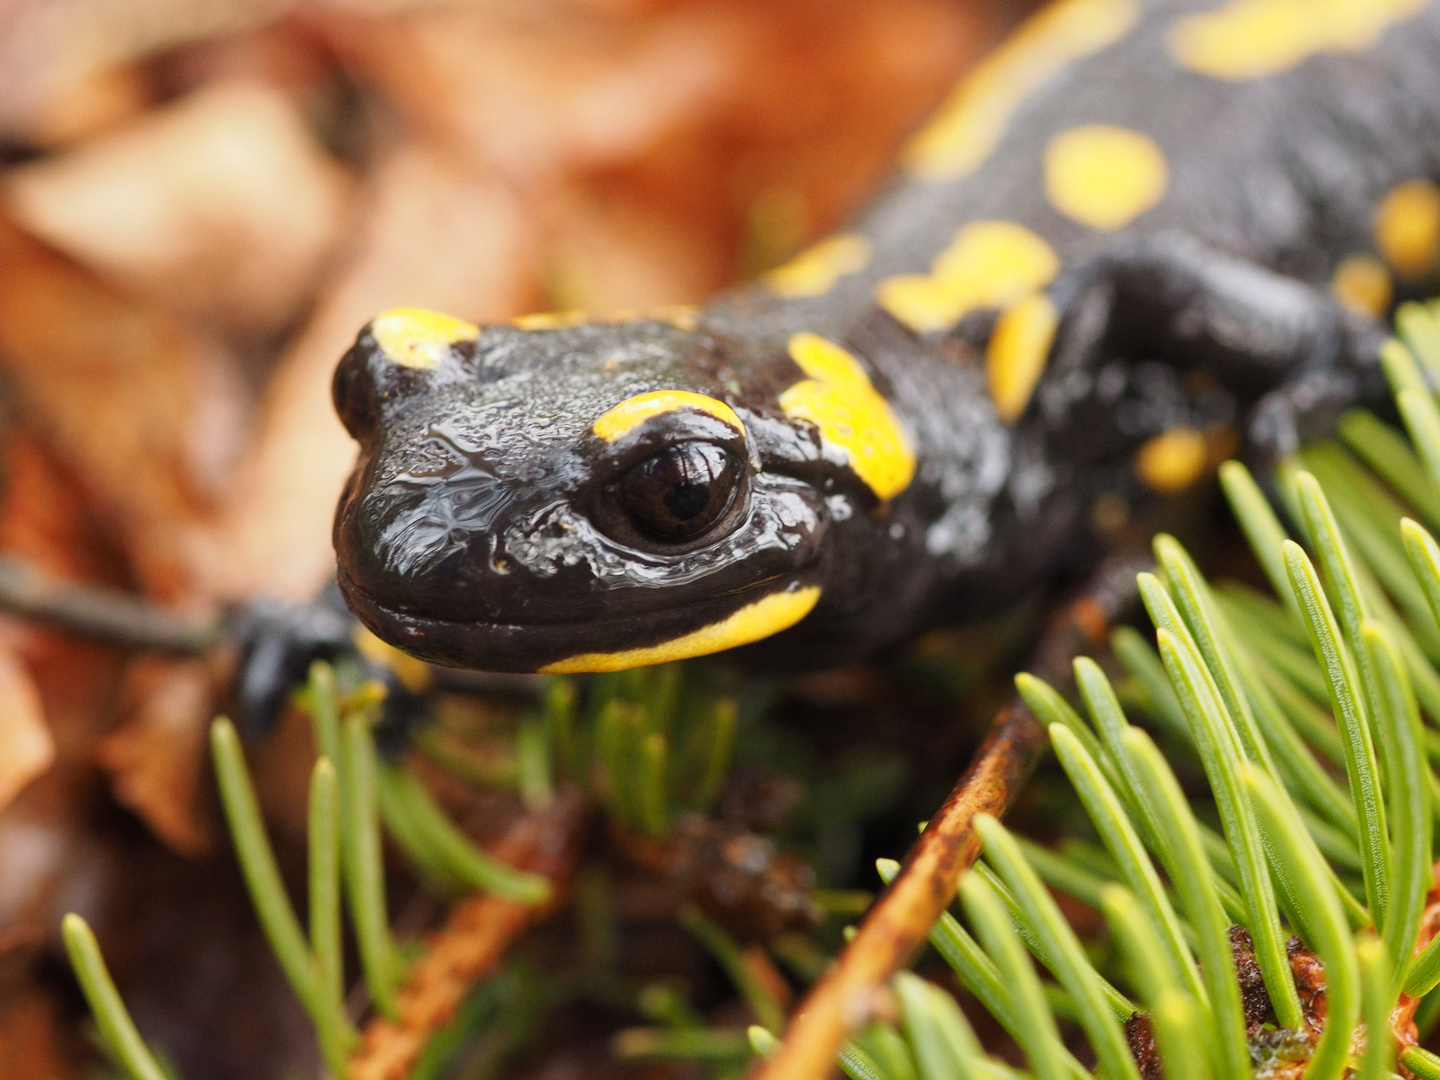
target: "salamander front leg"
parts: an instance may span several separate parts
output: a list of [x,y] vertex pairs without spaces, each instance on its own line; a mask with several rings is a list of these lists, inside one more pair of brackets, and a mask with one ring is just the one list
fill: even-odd
[[1177,372],[1208,373],[1234,395],[1245,414],[1246,449],[1263,459],[1276,460],[1294,451],[1301,440],[1329,431],[1340,411],[1364,397],[1384,392],[1377,354],[1386,334],[1377,322],[1348,310],[1317,287],[1213,250],[1184,235],[1162,234],[1130,242],[1078,266],[1057,280],[1050,293],[1063,314],[1048,371],[1038,391],[1038,407],[1049,419],[1063,415],[1071,406],[1070,393],[1089,390],[1085,375],[1120,357],[1129,362],[1157,361]]

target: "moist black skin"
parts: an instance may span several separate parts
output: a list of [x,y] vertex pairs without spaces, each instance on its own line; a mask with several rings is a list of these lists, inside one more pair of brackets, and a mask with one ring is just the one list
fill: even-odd
[[[1345,257],[1374,253],[1376,207],[1399,183],[1440,178],[1440,8],[1433,4],[1388,28],[1368,50],[1319,52],[1279,74],[1230,81],[1179,68],[1168,45],[1179,17],[1221,6],[1216,0],[1145,2],[1138,22],[1114,43],[1071,62],[1022,101],[984,163],[960,180],[895,179],[850,229],[873,249],[868,263],[816,296],[780,297],[762,281],[720,294],[690,322],[644,319],[535,330],[493,325],[454,345],[429,371],[396,366],[366,328],[339,367],[335,402],[361,451],[334,525],[341,587],[354,612],[381,637],[430,661],[489,670],[531,671],[574,655],[654,646],[715,623],[776,588],[820,587],[819,604],[799,623],[749,649],[771,665],[828,666],[872,653],[936,624],[985,616],[1099,552],[1089,521],[1102,497],[1130,506],[1153,496],[1136,477],[1134,453],[1148,438],[1177,427],[1232,426],[1254,455],[1272,459],[1329,425],[1343,407],[1379,391],[1380,322],[1336,303],[1327,283]],[[980,309],[940,332],[916,332],[875,303],[876,285],[895,274],[924,273],[965,223],[985,220],[1020,223],[1054,249],[1061,268],[1044,290],[1061,317],[1044,375],[1018,421],[1003,422],[987,392],[984,355],[998,313]],[[797,332],[816,332],[858,359],[913,441],[918,471],[905,490],[882,502],[813,424],[788,417],[779,397],[806,377],[786,349]],[[1121,229],[1081,225],[1052,206],[1044,187],[1043,152],[1055,134],[1094,123],[1140,131],[1162,149],[1169,171],[1164,197]],[[747,438],[703,412],[669,413],[612,445],[591,433],[594,419],[628,398],[660,389],[689,390],[727,403],[744,422]],[[714,490],[662,491],[637,479],[636,468],[669,478],[703,475]],[[1435,284],[1399,279],[1400,296]]]

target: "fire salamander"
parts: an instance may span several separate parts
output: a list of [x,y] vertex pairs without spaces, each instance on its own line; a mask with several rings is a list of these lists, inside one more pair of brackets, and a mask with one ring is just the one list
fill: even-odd
[[1397,297],[1434,285],[1440,250],[1440,8],[1423,0],[1060,0],[1033,18],[969,76],[903,149],[897,177],[855,224],[758,281],[726,292],[703,308],[607,319],[546,315],[488,327],[409,308],[380,314],[361,333],[335,375],[335,402],[361,453],[334,524],[341,587],[350,606],[380,638],[429,661],[488,670],[566,672],[617,670],[752,644],[766,661],[832,665],[902,640],[927,626],[990,612],[1093,549],[1096,519],[1193,485],[1239,435],[1257,453],[1279,456],[1377,385],[1382,320]]

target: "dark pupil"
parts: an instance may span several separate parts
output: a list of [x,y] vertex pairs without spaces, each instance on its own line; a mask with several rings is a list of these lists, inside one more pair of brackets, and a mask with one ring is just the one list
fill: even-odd
[[715,522],[729,506],[738,476],[738,468],[732,455],[722,447],[707,443],[692,442],[674,446],[635,466],[622,481],[620,492],[623,504],[644,531],[661,539],[680,540],[696,535]]

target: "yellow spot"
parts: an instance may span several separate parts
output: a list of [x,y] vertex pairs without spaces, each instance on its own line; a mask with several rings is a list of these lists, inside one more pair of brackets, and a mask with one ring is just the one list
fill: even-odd
[[1380,260],[1365,255],[1353,255],[1344,259],[1337,267],[1332,276],[1330,286],[1332,295],[1347,307],[1359,313],[1380,318],[1388,314],[1393,294],[1393,284],[1388,270]]
[[622,402],[599,417],[592,425],[592,432],[606,442],[613,442],[627,434],[654,416],[682,410],[699,411],[715,417],[733,428],[743,436],[746,428],[738,415],[723,401],[694,392],[674,390],[661,390],[638,395]]
[[572,309],[567,311],[534,313],[516,317],[511,320],[511,325],[521,330],[549,330],[573,327],[587,322],[591,316],[582,309]]
[[869,262],[872,252],[871,246],[865,238],[852,234],[840,234],[822,241],[809,248],[786,264],[766,274],[765,281],[772,292],[780,296],[790,298],[817,296],[829,290],[840,277],[862,270]]
[[693,330],[698,323],[700,309],[694,305],[677,304],[665,306],[651,310],[644,317],[670,324],[681,330]]
[[1400,276],[1413,279],[1428,275],[1440,265],[1440,188],[1429,181],[1417,179],[1400,184],[1386,195],[1377,209],[1374,226],[1376,246],[1386,260]]
[[362,656],[391,670],[406,689],[418,695],[431,689],[432,673],[429,664],[404,652],[382,640],[364,627],[357,627],[353,635],[353,640],[357,650]]
[[618,671],[704,655],[750,643],[774,634],[796,623],[811,611],[820,597],[821,589],[812,586],[792,591],[775,593],[745,606],[724,619],[693,632],[657,645],[609,653],[589,653],[576,655],[540,668],[541,673],[572,673]]
[[949,329],[972,309],[1010,306],[1048,284],[1059,270],[1061,260],[1044,240],[1021,225],[1003,221],[977,221],[962,227],[952,243],[935,260],[929,275],[900,275],[881,281],[876,292],[878,302],[898,320],[920,333]]
[[1176,25],[1171,38],[1171,51],[1180,64],[1200,73],[1227,80],[1253,79],[1282,72],[1323,51],[1359,51],[1371,47],[1388,27],[1419,13],[1431,0],[1232,0],[1215,10],[1182,18]]
[[846,450],[851,470],[884,501],[904,491],[914,477],[916,462],[910,438],[885,399],[874,389],[862,365],[848,351],[818,335],[806,331],[790,337],[788,353],[808,377],[779,394],[778,402],[788,418],[809,420],[817,425],[825,442]]
[[1023,301],[1007,310],[998,321],[987,348],[987,378],[991,397],[1002,420],[1010,424],[1022,415],[1044,370],[1059,320],[1058,311],[1047,296],[1040,294]]
[[972,173],[994,150],[1015,110],[1031,94],[1076,59],[1094,53],[1124,36],[1140,14],[1138,0],[1058,0],[1030,19],[956,87],[931,120],[907,144],[902,154],[902,164],[913,173],[925,179],[956,179]]
[[691,330],[697,325],[699,309],[693,305],[676,304],[650,309],[630,309],[598,314],[581,309],[572,309],[555,312],[542,312],[518,316],[510,320],[510,325],[523,330],[543,330],[564,329],[588,324],[610,324],[641,320],[664,322],[683,330]]
[[1150,489],[1163,494],[1176,494],[1188,488],[1204,474],[1209,458],[1205,436],[1199,431],[1190,427],[1179,427],[1150,438],[1136,451],[1135,468],[1140,478]]
[[1058,211],[1083,224],[1105,231],[1121,228],[1158,203],[1167,188],[1168,172],[1165,156],[1153,140],[1137,132],[1109,125],[1088,125],[1071,129],[1054,137],[1048,145],[1044,161],[1046,190],[1050,201]]
[[397,365],[418,369],[431,369],[439,363],[450,346],[461,341],[475,341],[480,331],[475,324],[447,315],[419,308],[394,308],[379,315],[370,322],[370,332],[386,357]]

